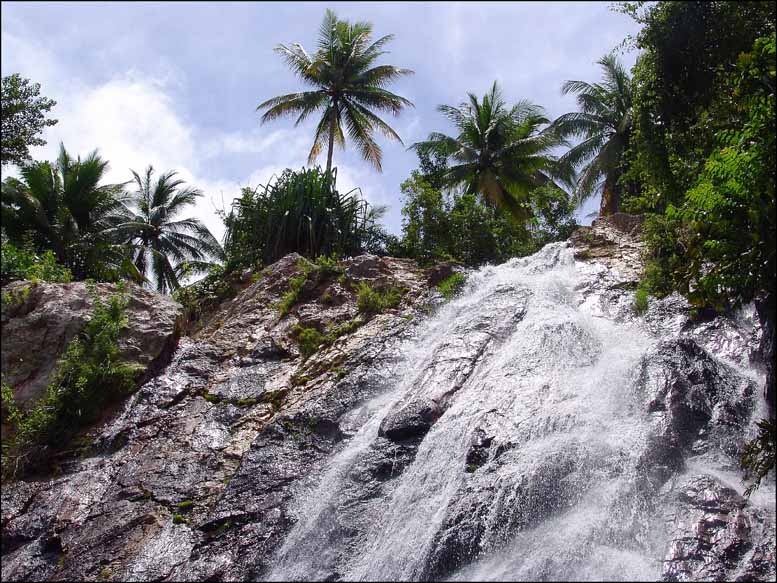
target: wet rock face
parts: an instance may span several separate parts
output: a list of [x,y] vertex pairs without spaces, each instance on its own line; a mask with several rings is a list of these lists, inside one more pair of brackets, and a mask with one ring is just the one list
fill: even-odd
[[[84,458],[61,461],[62,476],[48,480],[2,484],[2,580],[245,580],[258,574],[291,524],[287,512],[292,486],[358,428],[359,418],[342,421],[355,405],[384,390],[400,357],[400,347],[410,336],[429,292],[424,272],[409,261],[368,256],[344,262],[345,279],[312,280],[288,315],[280,319],[275,306],[289,288],[289,278],[302,274],[301,257],[291,254],[265,270],[260,278],[210,316],[195,337],[182,337],[169,365],[134,394],[112,419],[89,433],[93,446]],[[76,283],[62,286],[70,295],[58,295],[47,284],[31,291],[25,308],[3,319],[3,355],[38,332],[23,329],[22,323],[38,323],[41,339],[55,331],[62,345],[79,330],[78,315],[88,313],[88,299]],[[293,329],[297,324],[317,326],[321,331],[357,317],[356,282],[406,288],[400,307],[369,319],[308,358],[301,358]],[[132,298],[129,310],[130,334],[125,342],[127,353],[142,345],[150,349],[165,342],[151,331],[174,326],[180,307],[147,291]],[[335,285],[339,288],[335,303],[322,296]],[[379,476],[392,469],[376,466],[372,471]]]
[[[67,345],[83,328],[91,314],[92,301],[84,282],[61,284],[18,281],[5,286],[3,292],[13,299],[7,306],[4,302],[2,317],[2,346],[0,350],[4,380],[13,387],[16,400],[21,403],[31,403],[43,395],[57,367],[57,362]],[[181,306],[169,298],[131,284],[128,291],[129,299],[127,314],[132,325],[121,332],[119,342],[122,358],[148,366],[166,350],[170,349],[177,336],[182,310]],[[97,284],[96,289],[100,297],[106,298],[117,291],[114,284]]]
[[[774,506],[738,495],[738,458],[759,398],[759,379],[748,367],[762,337],[753,314],[694,322],[682,297],[653,298],[642,318],[633,313],[633,290],[641,275],[639,218],[614,215],[575,235],[571,244],[552,244],[536,256],[475,272],[472,293],[443,306],[429,320],[421,317],[438,295],[431,288],[447,268],[423,271],[409,261],[365,255],[343,262],[344,276],[308,277],[298,303],[281,319],[275,306],[304,269],[300,256],[288,255],[219,309],[193,337],[183,337],[166,370],[140,388],[117,414],[91,432],[93,451],[80,459],[63,460],[60,477],[2,485],[2,580],[10,580],[412,580],[614,580],[774,580]],[[374,287],[406,288],[400,307],[362,322],[356,304],[356,288],[363,281]],[[301,357],[296,326],[312,327],[324,334],[358,319],[360,323],[307,358]]]
[[689,479],[678,487],[673,509],[666,518],[674,537],[663,565],[662,578],[667,581],[707,580],[726,581],[773,580],[775,575],[775,538],[772,524],[774,519],[762,510],[751,506],[731,488],[723,485],[711,476],[700,476]]

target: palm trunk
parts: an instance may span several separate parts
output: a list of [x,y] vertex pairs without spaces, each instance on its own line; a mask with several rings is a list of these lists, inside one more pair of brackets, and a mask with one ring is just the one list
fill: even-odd
[[617,181],[618,177],[614,173],[610,173],[606,178],[603,190],[599,214],[603,216],[611,215],[619,211],[620,199],[620,194],[617,185]]
[[337,114],[337,101],[335,100],[332,107],[333,114],[330,120],[329,129],[329,140],[327,162],[327,167],[326,169],[327,173],[331,173],[332,164],[334,141],[335,122]]

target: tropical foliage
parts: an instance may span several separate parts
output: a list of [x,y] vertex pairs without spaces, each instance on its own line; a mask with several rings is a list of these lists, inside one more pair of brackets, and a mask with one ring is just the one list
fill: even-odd
[[2,78],[2,87],[0,97],[0,106],[2,114],[2,137],[0,151],[0,160],[3,166],[10,164],[23,165],[31,161],[28,147],[45,145],[46,141],[39,137],[45,128],[57,124],[57,119],[46,119],[46,115],[57,102],[40,95],[40,83],[33,83],[16,73]]
[[177,178],[175,170],[162,174],[154,181],[154,169],[149,165],[142,177],[132,170],[136,190],[126,200],[136,211],[126,213],[123,221],[111,231],[130,246],[134,265],[142,276],[152,275],[158,291],[164,293],[176,290],[180,285],[181,276],[205,271],[213,266],[212,260],[221,258],[223,252],[220,245],[204,224],[194,218],[179,219],[180,213],[187,207],[194,204],[203,193],[192,187],[184,187],[184,181]]
[[555,132],[548,127],[541,129],[549,120],[542,114],[542,108],[524,100],[511,107],[507,105],[496,82],[480,101],[473,93],[468,93],[468,101],[457,107],[442,105],[437,108],[454,124],[458,132],[455,138],[438,132],[430,134],[427,140],[413,145],[415,149],[438,155],[450,162],[441,177],[443,185],[450,188],[461,187],[465,193],[482,195],[487,204],[505,209],[518,221],[527,221],[532,215],[530,195],[535,187],[548,183],[552,174],[559,173],[560,168],[551,150],[563,143]]
[[545,243],[566,238],[577,227],[573,218],[574,206],[567,193],[551,183],[536,187],[529,191],[530,219],[518,224],[506,211],[485,202],[479,194],[466,191],[462,193],[445,188],[448,167],[444,157],[419,150],[419,168],[401,186],[404,203],[402,210],[403,222],[401,240],[388,246],[391,254],[408,256],[425,265],[442,260],[454,260],[469,266],[477,266],[487,263],[500,263],[512,257],[527,255],[536,251]]
[[597,61],[603,68],[603,82],[593,84],[582,81],[566,81],[562,87],[562,94],[575,94],[580,111],[563,114],[553,122],[553,126],[561,137],[581,139],[580,143],[569,149],[558,161],[563,165],[570,165],[579,171],[575,189],[576,198],[580,204],[602,188],[600,215],[607,215],[619,211],[622,185],[619,180],[623,173],[624,153],[628,149],[632,128],[632,101],[631,82],[627,72],[614,56],[608,55]]
[[296,252],[308,257],[323,255],[354,255],[370,249],[370,245],[381,238],[377,221],[383,211],[383,207],[372,207],[362,198],[357,190],[341,193],[336,188],[336,169],[328,173],[316,167],[295,172],[287,169],[277,179],[255,189],[244,188],[241,197],[235,201],[229,215],[225,217],[226,228],[225,245],[228,270],[268,264],[291,252]]
[[61,264],[67,267],[78,280],[88,277],[103,280],[115,280],[122,276],[132,276],[135,272],[127,258],[124,247],[110,235],[111,229],[117,225],[126,211],[123,201],[123,184],[102,184],[109,165],[94,151],[84,159],[71,157],[62,144],[56,163],[36,162],[21,168],[21,179],[10,177],[3,182],[1,196],[3,229],[10,243],[18,245],[31,241],[37,251],[51,250]]
[[72,274],[70,270],[58,263],[53,252],[49,250],[39,254],[30,243],[19,248],[10,243],[3,243],[1,252],[0,269],[0,284],[4,285],[15,280],[24,280],[66,283],[72,281]]
[[281,44],[275,49],[303,82],[315,89],[276,97],[259,104],[258,109],[267,109],[262,118],[263,123],[284,116],[296,116],[295,126],[300,124],[316,111],[322,111],[308,159],[308,164],[313,164],[324,146],[328,148],[326,170],[331,171],[334,144],[345,147],[345,129],[359,150],[363,158],[380,171],[382,167],[382,151],[373,138],[376,130],[388,138],[403,143],[398,134],[374,112],[377,111],[398,115],[404,107],[413,106],[409,100],[388,91],[385,87],[390,83],[413,72],[391,65],[376,65],[377,59],[385,54],[384,47],[394,36],[388,35],[372,41],[372,24],[365,22],[350,23],[337,18],[334,12],[327,10],[319,32],[318,49],[311,56],[298,42],[288,46]]

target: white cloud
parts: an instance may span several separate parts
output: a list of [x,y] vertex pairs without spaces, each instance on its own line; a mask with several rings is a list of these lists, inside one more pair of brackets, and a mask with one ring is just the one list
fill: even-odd
[[[99,85],[85,86],[63,81],[56,57],[38,45],[24,41],[22,37],[4,34],[3,43],[13,49],[19,57],[9,68],[27,73],[34,64],[34,79],[45,87],[44,93],[58,99],[54,114],[60,123],[45,130],[46,145],[30,149],[34,159],[56,159],[61,141],[71,154],[84,156],[96,148],[111,164],[105,179],[109,182],[125,182],[131,178],[130,168],[141,173],[150,163],[159,172],[175,170],[184,181],[200,189],[204,195],[190,212],[205,223],[217,238],[223,238],[224,226],[216,211],[227,211],[242,186],[264,184],[287,167],[302,167],[309,146],[305,131],[261,128],[243,132],[207,134],[182,117],[170,92],[171,85],[180,85],[182,76],[168,67],[159,75],[144,75],[136,69],[125,72]],[[218,166],[207,161],[232,154],[255,154],[268,163],[241,179],[230,179],[213,171]]]

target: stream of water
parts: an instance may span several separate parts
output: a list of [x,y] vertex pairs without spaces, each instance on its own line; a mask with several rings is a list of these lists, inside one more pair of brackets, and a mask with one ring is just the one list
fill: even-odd
[[[660,510],[662,485],[644,468],[654,428],[639,390],[640,361],[661,341],[638,317],[603,316],[601,292],[600,272],[574,260],[564,243],[548,245],[538,254],[472,273],[462,294],[432,316],[406,351],[405,361],[393,389],[352,413],[353,436],[298,495],[297,522],[276,556],[268,579],[416,580],[442,577],[455,580],[655,580],[660,578],[667,537]],[[418,402],[431,403],[442,411],[422,438],[406,446],[412,460],[379,484],[361,477],[367,460],[392,446],[380,428]],[[623,292],[618,301],[631,302],[629,292]],[[724,472],[731,469],[706,467],[702,470]]]

